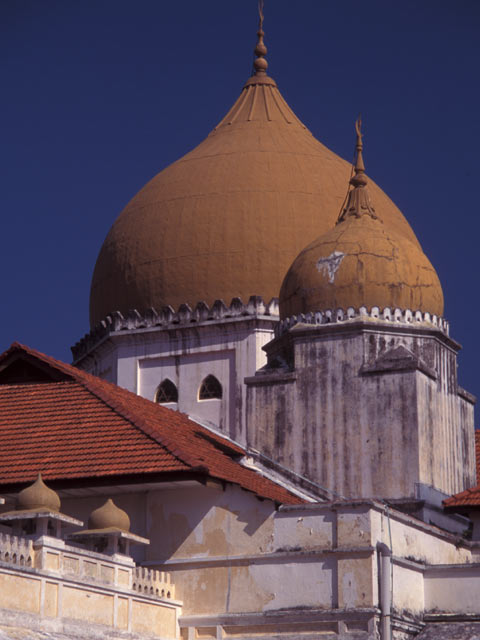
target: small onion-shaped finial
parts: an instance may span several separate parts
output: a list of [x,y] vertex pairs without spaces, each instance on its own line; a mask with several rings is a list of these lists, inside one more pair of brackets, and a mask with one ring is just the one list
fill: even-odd
[[265,34],[263,30],[263,23],[264,19],[263,10],[263,0],[259,0],[259,27],[257,33],[258,40],[254,51],[256,56],[257,56],[254,62],[254,66],[255,74],[265,74],[268,67],[268,63],[265,57],[267,53],[267,49],[264,43],[263,39]]
[[128,532],[130,529],[130,520],[128,514],[123,510],[116,506],[112,500],[108,499],[102,506],[93,511],[90,515],[88,522],[88,530],[101,530],[113,528]]
[[47,509],[56,512],[60,510],[61,503],[58,494],[54,491],[46,486],[41,477],[41,473],[39,473],[37,478],[34,483],[20,492],[17,498],[16,510],[24,510]]

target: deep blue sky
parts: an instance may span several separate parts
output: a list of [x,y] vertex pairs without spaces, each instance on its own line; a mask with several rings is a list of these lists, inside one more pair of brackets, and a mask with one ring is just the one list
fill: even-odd
[[[2,297],[1,350],[16,339],[67,361],[70,357],[69,346],[88,330],[88,299],[91,273],[102,241],[118,213],[149,178],[201,141],[233,103],[250,73],[257,23],[256,0],[2,0],[0,7],[0,83],[2,242],[0,257]],[[480,1],[465,0],[265,0],[265,26],[270,74],[276,79],[285,98],[317,138],[346,159],[352,156],[354,118],[363,113],[367,170],[405,213],[442,280],[452,336],[465,346],[460,359],[460,383],[480,396],[478,369],[480,301],[478,296],[480,220],[478,189],[480,134]]]

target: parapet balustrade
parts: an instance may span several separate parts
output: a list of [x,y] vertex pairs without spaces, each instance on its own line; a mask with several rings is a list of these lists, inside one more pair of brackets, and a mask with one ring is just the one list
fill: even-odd
[[133,571],[133,583],[132,588],[140,593],[152,595],[163,598],[174,598],[174,586],[171,582],[171,576],[169,573],[155,570],[150,570],[143,567],[136,567]]
[[21,491],[16,498],[15,509],[0,512],[0,521],[4,527],[11,527],[12,533],[0,532],[0,572],[8,570],[8,565],[26,569],[33,570],[36,574],[52,576],[59,581],[65,580],[96,588],[107,586],[114,589],[129,590],[157,598],[173,598],[174,589],[169,576],[165,573],[137,567],[129,552],[131,544],[148,545],[149,540],[131,532],[129,515],[109,499],[90,514],[87,528],[82,528],[72,533],[66,533],[66,528],[83,527],[84,522],[60,512],[61,503],[59,495],[45,484],[40,472],[35,482]]
[[5,533],[0,533],[0,562],[22,567],[32,567],[34,564],[34,552],[32,540],[22,538]]
[[13,567],[25,567],[55,574],[60,578],[67,578],[89,583],[130,589],[140,594],[163,599],[175,599],[175,589],[169,573],[144,568],[136,565],[130,557],[119,555],[113,556],[99,553],[71,545],[66,545],[64,541],[47,537],[42,537],[34,541],[25,537],[11,535],[6,533],[0,533],[0,565],[9,565]]

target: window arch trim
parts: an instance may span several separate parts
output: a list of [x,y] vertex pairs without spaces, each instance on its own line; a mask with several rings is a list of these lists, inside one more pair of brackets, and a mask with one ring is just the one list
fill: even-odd
[[160,384],[157,388],[155,395],[155,402],[161,404],[174,403],[178,403],[178,391],[177,387],[169,378],[165,378]]
[[198,400],[222,399],[223,395],[223,389],[221,384],[217,378],[212,374],[208,374],[203,380],[200,386],[198,394]]

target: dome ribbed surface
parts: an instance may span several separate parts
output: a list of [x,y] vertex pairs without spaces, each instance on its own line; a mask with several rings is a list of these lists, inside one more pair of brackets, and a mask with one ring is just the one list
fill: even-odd
[[[147,308],[188,303],[193,307],[200,299],[211,305],[219,297],[228,303],[235,296],[247,301],[251,295],[261,295],[266,301],[278,295],[282,279],[295,256],[314,238],[334,225],[343,202],[351,166],[315,139],[289,108],[271,77],[254,77],[246,84],[239,98],[227,115],[207,138],[191,152],[159,173],[130,201],[108,233],[97,260],[91,285],[90,318],[93,327],[110,312],[118,310],[124,313],[133,307],[143,313]],[[371,192],[378,206],[382,208],[384,221],[396,234],[417,243],[414,233],[399,210],[376,185],[371,184]]]
[[441,317],[443,313],[443,295],[441,285],[435,270],[419,246],[411,242],[404,237],[394,233],[379,220],[364,214],[361,218],[351,217],[342,222],[307,246],[297,257],[286,274],[280,293],[280,316],[284,318],[303,313],[332,309],[365,306],[369,309],[376,306],[382,309],[386,307],[424,311]]

